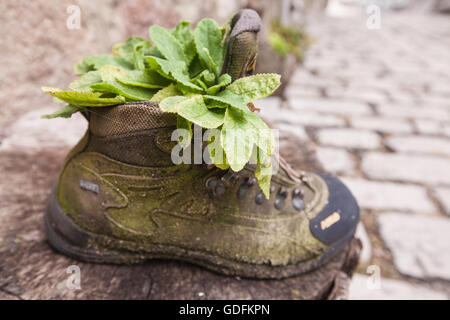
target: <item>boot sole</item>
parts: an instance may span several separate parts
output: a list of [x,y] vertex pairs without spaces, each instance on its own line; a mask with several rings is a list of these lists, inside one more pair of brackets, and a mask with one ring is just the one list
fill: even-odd
[[297,275],[311,271],[321,266],[343,249],[353,237],[353,232],[328,248],[323,255],[316,259],[283,266],[274,266],[267,264],[254,264],[230,260],[203,252],[168,245],[154,244],[139,245],[134,242],[92,233],[81,229],[62,209],[53,191],[47,203],[44,220],[47,238],[51,246],[58,251],[66,255],[81,261],[97,263],[126,264],[140,263],[152,259],[173,259],[195,264],[216,272],[228,275],[248,278],[271,279],[279,279]]

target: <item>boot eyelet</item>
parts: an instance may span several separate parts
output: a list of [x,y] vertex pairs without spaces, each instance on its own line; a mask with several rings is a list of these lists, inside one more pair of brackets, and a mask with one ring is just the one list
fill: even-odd
[[297,188],[293,191],[292,200],[292,204],[295,210],[300,211],[304,209],[305,208],[304,199],[303,201],[304,195],[304,194],[303,190]]
[[262,191],[261,191],[256,195],[255,199],[255,203],[258,205],[260,205],[264,202],[265,198],[265,197]]
[[249,186],[253,186],[257,181],[255,177],[250,177],[249,179],[248,177],[247,184]]
[[274,206],[276,209],[280,210],[282,207],[284,203],[284,198],[278,195],[277,195],[275,199]]
[[205,183],[205,187],[210,190],[214,190],[214,189],[216,186],[218,181],[216,177],[211,177],[207,179]]
[[286,188],[282,187],[278,190],[275,200],[274,205],[275,208],[279,210],[283,207],[284,203],[284,201],[286,198],[288,194],[288,190]]

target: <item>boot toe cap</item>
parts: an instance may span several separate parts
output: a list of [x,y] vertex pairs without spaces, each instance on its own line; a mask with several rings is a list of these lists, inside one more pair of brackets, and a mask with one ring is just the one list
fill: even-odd
[[310,221],[310,230],[314,237],[327,245],[338,246],[347,242],[354,234],[360,217],[358,204],[350,191],[339,179],[325,175],[319,174],[319,176],[326,182],[329,192],[328,204]]

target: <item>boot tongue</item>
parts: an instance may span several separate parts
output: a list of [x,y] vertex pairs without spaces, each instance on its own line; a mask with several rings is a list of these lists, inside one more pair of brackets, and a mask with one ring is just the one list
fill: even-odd
[[246,32],[251,32],[258,33],[261,28],[261,20],[257,12],[251,9],[242,9],[232,18],[231,27],[231,32],[229,37],[231,38],[235,37],[241,33]]
[[227,73],[232,77],[232,81],[245,76],[251,75],[253,72],[256,60],[258,41],[257,35],[261,28],[261,20],[256,11],[249,9],[243,9],[236,14],[232,19],[231,24],[231,30],[228,38],[227,51],[222,71],[222,73]]
[[[227,52],[223,68],[222,73],[227,73],[231,76],[233,81],[239,78],[251,75],[255,67],[257,54],[258,42],[258,34],[262,25],[260,17],[256,11],[249,9],[242,9],[232,18],[231,25],[231,29],[228,40]],[[279,169],[277,174],[278,178],[288,185],[300,183],[298,174],[289,166],[285,160],[280,157],[278,160]]]

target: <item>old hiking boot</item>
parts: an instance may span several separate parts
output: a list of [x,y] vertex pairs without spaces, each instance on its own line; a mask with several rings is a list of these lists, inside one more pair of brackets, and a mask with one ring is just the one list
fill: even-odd
[[[89,113],[89,127],[85,135],[69,154],[60,172],[58,183],[48,202],[45,217],[47,235],[52,246],[63,253],[81,260],[103,263],[134,263],[154,258],[166,258],[187,261],[225,274],[261,278],[281,278],[305,272],[318,267],[339,251],[352,238],[359,219],[359,208],[349,190],[338,179],[313,173],[295,172],[281,159],[279,172],[272,177],[270,200],[265,199],[254,177],[253,169],[249,166],[237,173],[203,165],[174,165],[171,160],[171,152],[174,142],[169,141],[176,124],[175,116],[161,112],[156,103],[145,101],[116,106],[92,109]],[[234,78],[251,74],[254,67],[260,21],[255,11],[245,10],[237,14],[233,21],[225,68]]]

